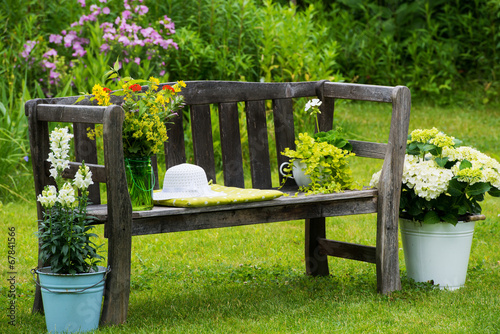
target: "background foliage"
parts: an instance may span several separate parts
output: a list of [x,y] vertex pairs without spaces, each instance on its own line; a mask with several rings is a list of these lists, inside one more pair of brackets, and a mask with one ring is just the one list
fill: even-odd
[[[500,0],[451,1],[345,0],[330,1],[322,0],[239,0],[231,1],[217,0],[151,1],[145,0],[143,4],[149,8],[148,14],[134,20],[143,27],[156,24],[165,14],[174,21],[176,32],[170,36],[178,46],[162,52],[162,62],[146,61],[143,49],[134,50],[142,58],[140,66],[133,62],[124,65],[123,73],[136,77],[159,76],[164,80],[198,80],[297,81],[322,79],[384,85],[405,85],[411,88],[414,102],[425,101],[429,104],[456,104],[478,107],[499,102],[500,42]],[[103,43],[101,24],[103,16],[97,22],[87,21],[81,33],[87,40],[85,57],[74,57],[68,50],[50,43],[50,35],[73,29],[70,25],[90,13],[91,4],[109,8],[108,22],[120,16],[124,8],[123,0],[108,0],[106,4],[95,0],[87,0],[84,8],[75,0],[24,0],[21,7],[18,0],[2,0],[0,11],[0,191],[2,201],[25,198],[25,185],[31,184],[26,122],[23,103],[32,98],[74,95],[90,89],[94,82],[101,81],[104,74],[120,52],[119,47],[107,53],[100,51]],[[49,73],[42,65],[43,54],[53,46],[58,50],[57,69],[60,74],[58,82],[50,84]],[[32,62],[21,56],[26,50],[28,41],[38,42],[30,53]],[[139,2],[128,0],[133,6]]]

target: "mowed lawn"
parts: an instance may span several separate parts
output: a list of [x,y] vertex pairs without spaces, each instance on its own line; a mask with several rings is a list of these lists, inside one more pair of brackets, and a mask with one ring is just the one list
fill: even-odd
[[[299,221],[211,230],[133,237],[132,282],[128,321],[121,326],[100,328],[101,333],[478,333],[500,333],[500,199],[487,196],[482,208],[487,220],[477,223],[470,258],[466,287],[453,292],[437,290],[426,284],[417,284],[406,279],[403,250],[400,245],[400,266],[403,289],[388,296],[377,294],[375,265],[330,257],[330,277],[315,278],[304,275],[304,223]],[[32,202],[4,203],[0,210],[2,247],[0,309],[0,333],[42,333],[46,330],[43,315],[31,315],[35,285],[30,270],[37,264],[36,214],[34,194],[27,194]],[[452,107],[443,108],[413,103],[410,129],[435,127],[496,158],[500,159],[500,108],[486,107],[477,109]],[[384,140],[390,112],[384,105],[359,103],[338,105],[336,119],[355,139]],[[328,218],[327,238],[369,245],[375,245],[376,219],[374,215]],[[8,282],[7,241],[9,227],[15,229],[16,326],[8,325],[9,287]],[[367,185],[371,176],[381,166],[368,159],[360,159],[352,164],[360,183]],[[103,229],[100,225],[97,230],[104,244]]]

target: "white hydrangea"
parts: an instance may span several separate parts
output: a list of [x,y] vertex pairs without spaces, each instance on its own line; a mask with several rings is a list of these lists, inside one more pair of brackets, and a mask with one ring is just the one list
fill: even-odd
[[42,194],[38,195],[37,200],[44,208],[51,208],[56,203],[57,199],[57,190],[55,186],[51,185],[50,186],[46,186],[42,192]]
[[76,200],[75,191],[70,182],[65,182],[61,190],[59,191],[59,195],[57,196],[57,200],[63,207],[67,207],[71,208],[77,205]]
[[406,155],[405,160],[402,182],[415,192],[416,195],[427,200],[435,199],[436,198],[447,191],[449,183],[453,176],[453,172],[451,170],[440,168],[434,160],[430,160],[420,161],[417,156],[410,155]]
[[370,183],[370,187],[378,188],[379,184],[380,177],[382,170],[379,170],[379,171],[373,174]]
[[87,189],[89,185],[93,184],[92,177],[92,173],[87,165],[82,165],[77,172],[74,179],[74,185],[79,189],[83,190]]

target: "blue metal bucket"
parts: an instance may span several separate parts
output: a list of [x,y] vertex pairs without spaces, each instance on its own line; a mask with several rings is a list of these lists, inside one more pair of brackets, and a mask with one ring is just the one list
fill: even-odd
[[55,274],[50,272],[50,267],[45,267],[35,271],[38,275],[42,294],[42,298],[45,314],[47,329],[50,333],[69,333],[90,331],[97,329],[99,324],[105,279],[109,270],[104,267],[99,267],[97,272],[72,275],[67,275]]

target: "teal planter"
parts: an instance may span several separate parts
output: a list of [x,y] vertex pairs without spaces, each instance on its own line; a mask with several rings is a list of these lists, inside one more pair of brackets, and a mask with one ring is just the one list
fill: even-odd
[[50,266],[35,270],[39,277],[47,328],[50,333],[70,333],[91,331],[97,329],[99,324],[103,294],[104,290],[105,276],[107,272],[106,268],[100,266],[98,271],[94,273],[87,273],[72,275],[67,275],[55,274],[50,272]]

